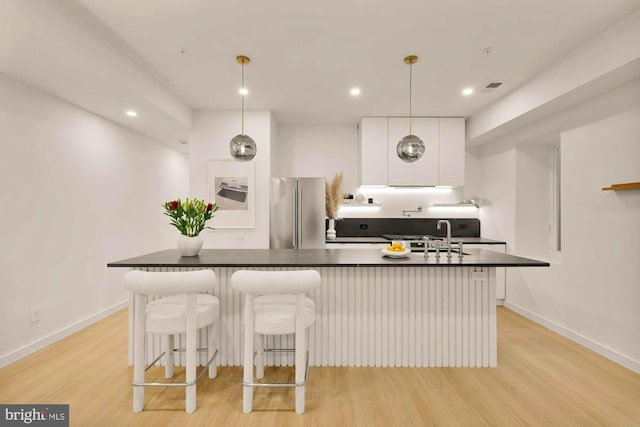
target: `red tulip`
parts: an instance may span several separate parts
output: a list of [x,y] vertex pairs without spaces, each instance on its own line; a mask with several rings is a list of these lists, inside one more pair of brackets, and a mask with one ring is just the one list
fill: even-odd
[[206,211],[211,211],[213,209],[213,205],[212,203],[208,203],[206,207]]
[[171,210],[177,210],[179,205],[179,202],[177,201],[172,201],[168,203]]

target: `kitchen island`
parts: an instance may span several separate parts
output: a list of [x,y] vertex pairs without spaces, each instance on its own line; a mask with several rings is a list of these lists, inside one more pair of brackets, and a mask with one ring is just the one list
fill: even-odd
[[[497,351],[495,302],[495,267],[545,267],[548,263],[481,249],[465,250],[466,255],[460,259],[456,253],[449,259],[444,252],[438,260],[432,252],[426,259],[423,253],[413,253],[407,258],[394,259],[385,257],[376,249],[351,250],[347,249],[270,249],[221,250],[203,249],[197,257],[181,257],[176,250],[167,250],[111,263],[107,267],[125,267],[151,271],[178,271],[207,268],[215,271],[219,282],[213,292],[220,299],[221,317],[217,325],[221,339],[219,365],[242,365],[242,310],[241,295],[230,287],[230,277],[237,269],[276,270],[317,269],[322,277],[322,287],[310,295],[316,303],[316,321],[309,331],[310,365],[318,366],[497,367]],[[293,348],[292,336],[268,338],[267,346]],[[160,341],[151,337],[148,348],[148,358],[160,352]],[[267,362],[277,365],[292,363],[285,355],[277,355]]]

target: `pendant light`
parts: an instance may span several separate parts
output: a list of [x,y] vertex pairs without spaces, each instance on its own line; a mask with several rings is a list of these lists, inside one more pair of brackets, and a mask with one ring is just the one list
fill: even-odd
[[409,117],[409,134],[401,139],[398,143],[396,148],[398,157],[405,162],[411,163],[420,159],[423,155],[425,151],[425,144],[419,137],[413,134],[412,105],[412,65],[417,62],[418,57],[414,55],[411,55],[404,58],[404,62],[410,66],[410,81],[409,108],[410,112]]
[[241,87],[240,91],[241,95],[241,133],[232,138],[230,142],[230,154],[235,160],[242,161],[247,161],[251,160],[255,157],[257,150],[256,144],[252,138],[244,134],[244,97],[247,93],[244,86],[244,65],[250,63],[250,59],[246,56],[240,55],[236,57],[236,61],[240,64],[242,69],[241,74]]

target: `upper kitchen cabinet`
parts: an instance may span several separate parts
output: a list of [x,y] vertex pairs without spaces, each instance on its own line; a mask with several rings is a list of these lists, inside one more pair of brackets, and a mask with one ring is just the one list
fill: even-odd
[[421,138],[425,144],[425,155],[419,160],[413,163],[405,163],[397,156],[396,147],[398,142],[409,133],[409,118],[391,118],[379,117],[375,118],[362,118],[359,127],[359,185],[416,186],[464,186],[465,148],[465,118],[413,118],[413,133]]
[[439,185],[439,118],[413,118],[413,134],[421,138],[425,145],[425,153],[422,158],[412,163],[405,162],[398,157],[396,148],[399,141],[410,133],[410,118],[388,118],[388,127],[387,152],[388,158],[387,181],[389,186],[432,186]]
[[387,135],[388,119],[385,117],[376,117],[374,118],[362,118],[359,127],[358,160],[359,158],[359,185],[374,185],[387,186]]
[[440,118],[439,137],[439,150],[440,164],[438,185],[451,186],[455,187],[464,185],[465,171],[465,118]]

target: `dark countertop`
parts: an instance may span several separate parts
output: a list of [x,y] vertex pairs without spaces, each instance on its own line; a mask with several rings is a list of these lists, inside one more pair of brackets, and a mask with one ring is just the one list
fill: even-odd
[[466,255],[461,259],[455,254],[448,260],[444,252],[438,262],[432,252],[426,260],[421,252],[412,253],[408,258],[394,259],[383,257],[379,249],[304,249],[300,250],[290,249],[203,249],[197,257],[181,257],[175,248],[106,264],[110,267],[331,267],[376,266],[393,267],[404,266],[427,267],[469,266],[510,267],[549,266],[549,263],[483,249],[473,249],[465,250]]
[[[326,244],[333,243],[344,243],[348,244],[367,243],[390,243],[390,241],[381,237],[338,237],[333,240],[326,240]],[[456,243],[461,240],[465,244],[485,244],[489,245],[506,244],[506,242],[502,241],[478,237],[452,237],[452,242]]]

